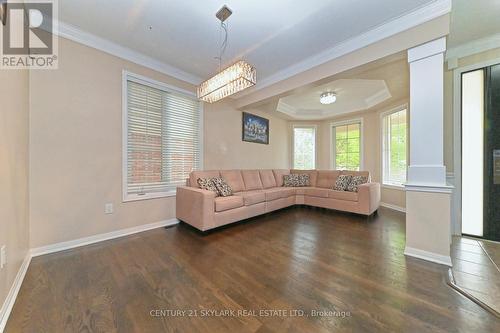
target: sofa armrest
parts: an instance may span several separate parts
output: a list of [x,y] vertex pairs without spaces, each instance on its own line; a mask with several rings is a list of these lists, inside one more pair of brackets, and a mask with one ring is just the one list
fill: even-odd
[[186,186],[177,187],[176,204],[176,218],[187,223],[202,231],[205,231],[214,227],[215,194],[214,192]]
[[358,200],[363,214],[370,215],[378,209],[380,205],[381,194],[380,183],[371,182],[370,183],[366,183],[358,186],[358,196],[359,194]]

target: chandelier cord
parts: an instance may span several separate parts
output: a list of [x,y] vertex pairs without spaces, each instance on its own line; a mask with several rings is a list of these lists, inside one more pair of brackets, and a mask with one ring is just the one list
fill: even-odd
[[219,71],[223,70],[222,69],[222,58],[226,50],[228,42],[228,26],[226,23],[222,22],[221,23],[221,33],[223,30],[224,34],[224,37],[221,44],[220,48],[220,52],[218,57],[214,57],[219,60]]

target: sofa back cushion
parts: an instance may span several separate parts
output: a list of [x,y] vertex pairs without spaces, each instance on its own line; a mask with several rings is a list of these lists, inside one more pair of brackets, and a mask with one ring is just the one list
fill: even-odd
[[233,192],[237,192],[244,191],[245,187],[243,179],[240,170],[221,170],[220,173],[221,177],[227,182],[232,189]]
[[283,185],[283,177],[284,175],[288,175],[290,174],[290,170],[286,169],[274,169],[273,172],[275,179],[277,188],[278,187],[282,187]]
[[211,178],[220,177],[220,174],[218,170],[213,170],[209,171],[193,171],[190,173],[189,180],[189,186],[199,188],[197,181],[200,178],[206,178],[210,179]]
[[343,170],[342,169],[341,174],[345,175],[358,176],[368,177],[367,178],[369,183],[371,180],[369,171],[355,171]]
[[337,170],[321,170],[317,172],[317,182],[316,186],[322,188],[327,188],[331,189],[334,187],[336,179],[341,173],[341,171]]
[[275,187],[277,186],[273,171],[274,170],[260,170],[259,172],[262,185],[264,189]]
[[259,172],[259,170],[242,170],[241,172],[243,179],[246,191],[262,189],[263,187],[260,177]]
[[314,187],[317,186],[317,174],[318,174],[317,170],[299,170],[294,169],[290,170],[290,173],[295,174],[308,174],[309,176],[310,182],[310,186]]

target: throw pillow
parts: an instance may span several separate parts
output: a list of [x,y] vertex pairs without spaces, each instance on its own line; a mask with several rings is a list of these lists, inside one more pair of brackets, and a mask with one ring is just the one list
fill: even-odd
[[197,179],[198,187],[199,185],[200,189],[207,190],[214,192],[215,192],[217,198],[218,195],[219,197],[219,193],[215,184],[213,181],[213,178],[199,178]]
[[368,177],[364,176],[353,176],[347,187],[347,191],[352,192],[358,192],[358,186],[362,184],[364,184],[368,182]]
[[214,183],[220,196],[224,197],[231,196],[233,193],[231,186],[222,178],[220,177],[215,177],[217,178],[213,178],[212,180]]
[[352,178],[352,176],[350,175],[339,175],[337,178],[333,189],[339,191],[346,191],[349,184]]
[[309,186],[310,182],[308,174],[291,174],[289,175],[284,175],[283,178],[283,186],[288,187],[298,187]]

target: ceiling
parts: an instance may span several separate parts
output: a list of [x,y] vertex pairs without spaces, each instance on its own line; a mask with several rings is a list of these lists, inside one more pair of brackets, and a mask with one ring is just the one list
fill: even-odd
[[452,0],[451,22],[450,33],[448,40],[448,48],[453,48],[466,43],[495,34],[500,34],[500,0]]
[[260,80],[270,76],[305,59],[316,55],[343,42],[437,0],[387,0],[381,1],[359,0],[342,1],[338,0],[316,0],[312,1],[294,0],[253,1],[221,0],[161,0],[65,0],[59,2],[59,21],[138,52],[202,79],[207,78],[218,70],[218,63],[214,58],[218,53],[218,43],[220,39],[220,27],[214,13],[225,3],[235,12],[228,20],[229,28],[229,42],[223,63],[227,65],[240,58],[244,58],[257,67]]
[[[407,102],[409,98],[409,69],[406,52],[395,54],[341,73],[289,92],[266,101],[262,104],[258,105],[258,109],[280,118],[291,120],[317,120],[333,118],[350,113],[366,112],[393,107],[397,104]],[[323,105],[319,103],[319,95],[326,90],[331,90],[337,92],[337,101],[329,105]]]
[[[365,110],[375,106],[392,97],[384,80],[369,79],[339,79],[280,99],[276,111],[284,113],[296,119],[306,120],[315,119],[323,119],[342,114]],[[325,91],[334,91],[338,99],[335,103],[327,105],[321,104],[318,97]]]

